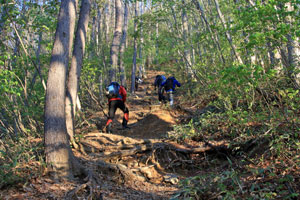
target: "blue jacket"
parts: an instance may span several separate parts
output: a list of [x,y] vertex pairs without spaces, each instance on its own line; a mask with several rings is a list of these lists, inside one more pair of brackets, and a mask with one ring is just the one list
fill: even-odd
[[[167,79],[172,79],[173,81],[173,83],[172,88],[167,90],[166,88],[166,92],[174,91],[176,86],[181,87],[181,84],[174,78],[176,77],[170,77]],[[165,86],[167,82],[167,80],[163,81],[163,83],[162,81],[161,86]]]

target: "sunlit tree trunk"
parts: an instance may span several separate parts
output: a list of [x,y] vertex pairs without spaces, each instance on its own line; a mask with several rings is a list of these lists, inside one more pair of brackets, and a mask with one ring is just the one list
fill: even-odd
[[136,1],[135,6],[135,11],[134,28],[134,47],[133,62],[131,74],[131,93],[135,93],[135,82],[136,66],[137,50],[137,25],[138,9],[138,1]]
[[89,15],[91,6],[90,0],[82,0],[79,18],[77,28],[75,39],[72,59],[69,73],[68,78],[67,86],[66,103],[66,121],[67,131],[69,135],[71,140],[73,140],[74,132],[74,121],[76,110],[76,103],[78,96],[79,83],[85,49],[85,44],[86,38],[89,19]]
[[45,103],[45,122],[44,129],[46,161],[50,170],[56,172],[55,174],[59,177],[71,177],[73,173],[71,162],[73,155],[69,143],[69,137],[66,128],[65,106],[66,88],[66,78],[68,66],[70,50],[72,45],[76,14],[76,2],[72,0],[62,0],[60,9],[58,19],[55,37],[49,69]]
[[119,80],[117,78],[118,60],[119,53],[121,40],[122,30],[122,25],[121,6],[121,1],[119,0],[115,0],[115,15],[116,13],[115,22],[115,29],[112,43],[111,48],[110,57],[110,62],[109,79],[110,83],[111,81],[115,81]]
[[[293,81],[296,88],[299,89],[300,89],[300,71],[299,73],[300,67],[299,68],[300,62],[300,51],[299,42],[297,37],[293,38],[291,34],[287,34],[287,38],[288,42],[287,43],[288,59],[289,67],[288,72],[290,76]],[[287,11],[291,12],[295,10],[294,9],[291,4],[292,3],[286,3]],[[288,16],[287,19],[287,23],[291,25],[292,26],[294,19],[293,20],[292,16]]]
[[186,5],[184,0],[182,0],[182,22],[183,34],[184,48],[184,52],[186,68],[187,73],[189,78],[193,78],[193,74],[191,64],[191,55],[190,50],[189,43],[187,38],[189,33],[188,29],[188,25],[186,9]]
[[[139,72],[139,77],[143,77],[144,72],[143,69],[143,60],[142,62],[143,57],[142,53],[143,47],[143,27],[142,29],[143,22],[141,18],[140,21],[140,35],[139,33],[140,37],[139,50],[139,67],[138,74]],[[143,13],[143,8],[141,4],[140,7],[140,17]]]
[[121,85],[127,86],[126,85],[126,76],[124,62],[124,57],[123,55],[125,50],[125,46],[127,34],[128,24],[128,3],[129,2],[125,1],[124,8],[123,26],[122,36],[120,50],[120,79]]
[[242,64],[243,62],[241,58],[236,49],[236,47],[233,42],[232,39],[230,32],[228,31],[225,19],[220,9],[218,0],[214,0],[216,7],[218,15],[221,21],[222,25],[225,30],[225,35],[230,45],[234,55],[238,61],[238,62]]
[[207,28],[211,36],[212,41],[216,44],[217,50],[218,50],[221,61],[225,64],[225,59],[222,52],[219,42],[214,35],[214,34],[211,29],[211,27],[206,17],[204,10],[200,4],[198,0],[192,0],[195,5],[197,9],[200,13],[200,15],[203,21],[204,21]]

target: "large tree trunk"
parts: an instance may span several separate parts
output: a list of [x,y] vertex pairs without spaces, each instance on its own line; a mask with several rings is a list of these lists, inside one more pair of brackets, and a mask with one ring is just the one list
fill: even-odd
[[136,66],[137,50],[137,25],[138,9],[138,1],[136,1],[135,6],[135,12],[134,29],[134,47],[133,62],[131,74],[131,93],[135,93],[135,80]]
[[82,66],[83,59],[85,48],[85,43],[87,31],[89,20],[89,16],[91,5],[90,0],[82,0],[81,5],[79,18],[77,28],[74,47],[73,54],[71,62],[71,65],[68,77],[67,89],[66,100],[66,121],[67,131],[69,135],[71,140],[73,140],[74,132],[74,119],[76,111],[76,101],[79,87],[79,83]]
[[121,1],[119,0],[115,0],[115,15],[116,13],[115,22],[115,29],[112,43],[111,48],[110,57],[111,55],[110,64],[111,64],[109,72],[109,81],[117,81],[117,77],[116,74],[118,67],[118,57],[120,46],[122,31],[122,26],[121,5]]
[[123,55],[125,50],[125,44],[127,35],[128,23],[128,3],[129,2],[125,1],[124,10],[124,19],[123,17],[124,22],[123,26],[123,30],[121,42],[120,51],[120,79],[121,85],[126,86],[126,76],[124,63],[123,59]]
[[69,143],[69,139],[66,128],[65,107],[66,85],[66,75],[67,73],[70,49],[72,45],[74,28],[76,15],[76,2],[73,0],[62,0],[58,18],[54,44],[51,58],[47,84],[45,104],[45,123],[44,128],[46,161],[50,170],[55,172],[56,175],[60,177],[72,177],[73,173],[71,163],[73,156]]

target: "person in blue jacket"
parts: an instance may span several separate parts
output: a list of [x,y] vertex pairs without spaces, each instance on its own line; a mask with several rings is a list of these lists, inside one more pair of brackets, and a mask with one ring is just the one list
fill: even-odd
[[163,86],[166,92],[168,97],[168,101],[169,100],[171,106],[173,106],[174,100],[174,94],[175,88],[176,86],[181,87],[181,84],[175,79],[176,78],[172,76],[170,77],[169,77],[164,81],[161,83],[162,88]]

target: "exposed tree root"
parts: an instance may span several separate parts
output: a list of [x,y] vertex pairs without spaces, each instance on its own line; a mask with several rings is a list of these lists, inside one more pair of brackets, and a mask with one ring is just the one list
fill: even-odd
[[80,141],[78,150],[84,155],[93,157],[93,159],[97,158],[96,166],[102,172],[112,172],[118,180],[122,182],[133,181],[143,182],[148,181],[152,183],[162,183],[162,182],[174,184],[178,183],[178,178],[170,175],[164,170],[168,169],[174,169],[179,167],[177,166],[188,166],[193,162],[190,155],[193,154],[199,154],[208,151],[215,150],[217,151],[222,148],[228,149],[227,142],[216,142],[204,143],[199,146],[192,146],[180,144],[169,140],[139,139],[135,139],[118,135],[99,133],[89,133]]

